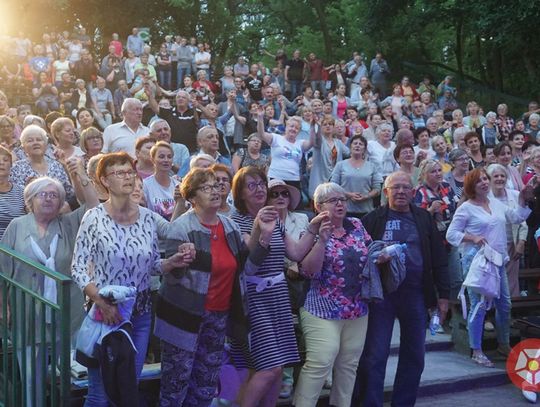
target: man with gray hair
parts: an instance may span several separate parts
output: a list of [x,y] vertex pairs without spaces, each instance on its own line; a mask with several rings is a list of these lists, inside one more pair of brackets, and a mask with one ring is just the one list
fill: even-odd
[[145,126],[141,124],[143,113],[143,107],[140,101],[134,98],[126,98],[121,107],[123,121],[106,127],[103,134],[104,143],[102,151],[105,153],[125,151],[135,159],[135,143],[137,138],[149,134],[149,129]]
[[165,141],[171,145],[173,152],[173,164],[172,169],[175,174],[187,163],[189,164],[190,156],[188,148],[183,144],[171,142],[171,130],[169,125],[166,120],[158,118],[150,123],[150,135],[157,141]]
[[[161,118],[165,120],[169,124],[171,131],[171,140],[176,143],[180,143],[185,145],[189,149],[190,153],[194,153],[197,149],[197,144],[196,137],[199,125],[199,118],[196,108],[200,105],[196,100],[190,101],[190,94],[181,90],[176,93],[176,106],[170,108],[160,107],[157,102],[153,93],[149,86],[145,86],[145,92],[148,97],[149,107]],[[194,103],[192,108],[190,102]]]
[[[384,192],[389,203],[371,212],[362,218],[362,223],[369,234],[374,240],[381,240],[388,244],[406,244],[405,257],[406,277],[395,291],[385,294],[384,300],[370,303],[367,334],[363,352],[359,365],[352,405],[383,406],[384,384],[387,361],[390,351],[392,335],[395,319],[398,318],[400,329],[400,345],[398,366],[393,387],[392,406],[414,406],[424,365],[427,309],[437,307],[440,315],[441,325],[448,311],[449,279],[447,264],[448,256],[441,236],[430,213],[412,204],[414,190],[409,174],[398,170],[385,179]],[[382,253],[377,260],[382,269],[392,259],[388,256]]]

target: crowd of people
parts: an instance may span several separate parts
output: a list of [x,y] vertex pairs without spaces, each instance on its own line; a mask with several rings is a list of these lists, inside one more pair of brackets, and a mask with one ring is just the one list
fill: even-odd
[[[540,173],[540,106],[531,101],[526,112],[512,118],[504,101],[492,107],[461,99],[449,76],[437,84],[428,75],[415,85],[408,76],[393,84],[390,67],[379,51],[367,66],[357,51],[348,61],[326,64],[313,53],[304,58],[301,51],[268,53],[276,61],[272,67],[240,57],[234,64],[217,67],[209,44],[194,38],[167,35],[154,50],[134,29],[125,42],[113,33],[106,56],[95,58],[91,37],[81,27],[74,32],[47,33],[34,44],[21,33],[2,42],[0,68],[0,236],[2,244],[75,280],[71,290],[73,348],[80,349],[77,333],[84,320],[98,313],[102,323],[118,328],[129,321],[133,347],[133,396],[145,359],[161,360],[160,406],[205,406],[217,397],[221,366],[229,359],[237,372],[248,372],[232,401],[244,406],[274,406],[279,397],[292,397],[295,406],[315,406],[323,387],[331,387],[330,404],[342,407],[363,401],[365,405],[382,407],[386,367],[395,319],[400,320],[400,351],[392,398],[393,405],[414,405],[424,365],[425,333],[431,313],[445,321],[449,299],[455,299],[479,249],[487,245],[506,260],[499,268],[501,296],[495,301],[495,325],[486,315],[486,305],[476,292],[468,291],[471,313],[467,321],[472,363],[491,368],[493,363],[482,350],[482,331],[497,329],[498,353],[510,354],[510,298],[527,294],[518,274],[526,252],[529,266],[540,265],[535,235],[540,223],[533,200]],[[49,280],[2,256],[2,270],[20,282],[43,292],[48,301],[57,301]],[[111,397],[98,365],[88,365],[88,395],[85,406],[106,406]],[[103,293],[118,286],[136,289],[128,313]],[[391,256],[383,247],[406,243],[403,256]],[[302,363],[294,314],[298,319],[306,353]],[[390,290],[387,274],[399,275],[400,268],[404,275]],[[302,365],[295,383],[291,366]],[[30,363],[31,357],[19,355],[19,363]],[[87,316],[83,303],[94,304]],[[28,320],[22,312],[17,327]],[[161,346],[153,346],[151,338],[158,338]]]

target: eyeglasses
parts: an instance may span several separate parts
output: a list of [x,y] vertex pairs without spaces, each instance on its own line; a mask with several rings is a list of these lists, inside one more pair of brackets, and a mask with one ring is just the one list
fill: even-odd
[[388,188],[394,191],[399,191],[401,190],[405,192],[409,192],[412,191],[413,187],[409,185],[391,185],[393,186],[388,186]]
[[247,186],[248,190],[253,192],[254,191],[258,188],[262,190],[266,190],[267,186],[265,182],[263,181],[259,181],[261,182],[253,182],[247,183]]
[[342,204],[345,204],[348,200],[348,198],[344,197],[334,197],[320,203],[323,204],[327,203],[332,205],[336,205],[338,202]]
[[42,191],[37,194],[37,196],[41,199],[45,200],[46,199],[50,199],[52,200],[59,199],[59,194],[56,192],[50,192]]
[[86,140],[102,140],[102,136],[89,136],[91,137],[87,137]]
[[290,194],[288,190],[284,190],[280,191],[271,191],[270,193],[270,197],[273,199],[275,199],[281,196],[285,198],[289,198],[290,196]]
[[0,125],[0,128],[5,129],[14,128],[14,126],[10,124],[5,124],[7,125]]
[[219,184],[230,183],[230,179],[228,177],[224,177],[220,178],[221,177],[216,177],[216,182]]
[[204,185],[198,188],[197,189],[205,193],[209,193],[212,191],[219,192],[221,189],[221,185],[217,183],[216,184],[210,185]]
[[133,178],[137,176],[137,172],[132,170],[120,170],[116,171],[113,171],[105,175],[107,176],[114,175],[116,178],[121,179],[126,179]]

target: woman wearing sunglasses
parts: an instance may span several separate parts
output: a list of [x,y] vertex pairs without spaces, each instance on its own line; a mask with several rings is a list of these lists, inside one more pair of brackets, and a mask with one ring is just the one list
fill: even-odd
[[[283,367],[289,364],[296,363],[300,360],[296,343],[287,284],[283,271],[285,256],[294,261],[302,260],[314,244],[315,236],[330,227],[326,212],[321,213],[311,221],[301,239],[297,241],[288,233],[279,218],[279,210],[274,206],[265,206],[267,201],[267,180],[265,172],[256,167],[243,167],[236,174],[233,180],[232,191],[237,212],[231,217],[239,226],[249,248],[260,246],[268,248],[269,253],[255,275],[246,276],[250,329],[249,349],[241,344],[233,342],[232,353],[237,368],[249,368],[254,370],[246,385],[241,406],[246,407],[276,404],[280,391]],[[260,231],[271,229],[270,237],[264,237]]]
[[330,182],[319,185],[314,192],[314,203],[317,211],[328,213],[331,228],[320,227],[318,241],[309,253],[300,263],[300,273],[312,280],[304,305],[300,310],[300,320],[306,344],[306,361],[300,373],[293,403],[296,407],[316,406],[323,384],[334,366],[333,384],[330,396],[330,405],[349,407],[356,375],[356,369],[364,346],[368,322],[368,305],[361,300],[361,274],[368,260],[368,247],[372,240],[359,219],[347,216],[347,202],[346,191],[338,184]]
[[[268,182],[268,193],[267,204],[275,207],[279,214],[280,222],[285,225],[286,232],[294,239],[298,241],[304,233],[305,234],[309,224],[309,220],[306,214],[293,211],[300,201],[300,193],[298,189],[285,183],[285,181],[275,179]],[[297,315],[299,314],[299,309],[305,299],[306,287],[306,280],[299,276],[298,269],[298,263],[290,260],[286,256],[284,266],[289,292],[289,296],[291,303],[292,312]],[[293,378],[293,368],[289,367],[284,369],[280,394],[280,398],[289,398],[291,394],[294,381]]]

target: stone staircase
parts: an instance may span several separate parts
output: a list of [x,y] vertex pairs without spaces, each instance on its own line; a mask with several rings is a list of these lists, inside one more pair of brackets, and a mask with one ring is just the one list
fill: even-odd
[[[497,405],[512,406],[520,405],[524,402],[518,390],[511,385],[505,369],[505,359],[497,356],[494,352],[486,352],[492,361],[496,364],[495,368],[486,368],[473,363],[468,354],[459,353],[454,347],[450,333],[432,335],[426,329],[426,349],[425,366],[418,394],[417,406],[439,406],[440,402],[459,395],[463,397],[470,398],[481,393],[483,389],[499,388],[506,389],[503,393],[508,395],[511,400],[505,400],[503,404],[483,403],[471,403],[447,404],[455,406],[470,406],[479,407],[486,406],[493,407]],[[399,324],[396,320],[394,327],[391,352],[387,365],[385,383],[385,405],[390,405],[393,383],[397,367],[399,346]],[[329,390],[323,390],[318,406],[328,406]],[[280,400],[279,406],[290,406],[291,400]],[[491,339],[489,334],[487,338],[488,343]],[[488,390],[486,394],[491,394]]]

